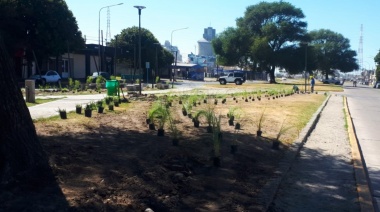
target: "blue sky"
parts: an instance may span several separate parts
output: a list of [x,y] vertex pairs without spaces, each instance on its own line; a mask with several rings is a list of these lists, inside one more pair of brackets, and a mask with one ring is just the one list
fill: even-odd
[[[190,1],[156,0],[66,0],[67,5],[76,18],[79,28],[86,37],[88,43],[98,43],[99,11],[101,7],[122,3],[120,6],[110,7],[110,29],[111,37],[120,33],[122,29],[139,25],[138,12],[134,5],[141,5],[146,7],[141,13],[141,26],[151,31],[162,45],[166,40],[170,41],[172,36],[173,45],[178,47],[184,57],[191,52],[197,51],[197,41],[202,38],[204,28],[213,27],[218,34],[228,27],[236,27],[235,19],[244,16],[246,7],[261,2],[254,0],[228,0],[224,1],[216,0],[194,0]],[[359,47],[361,31],[361,25],[363,25],[363,68],[370,69],[376,67],[373,59],[380,49],[379,25],[380,15],[377,10],[380,6],[380,1],[376,0],[288,0],[288,2],[301,9],[306,16],[304,20],[308,23],[308,30],[327,29],[340,33],[350,40],[352,50],[358,51]],[[103,32],[104,39],[106,37],[107,23],[107,7],[100,11],[100,28]],[[185,27],[189,29],[173,31]]]

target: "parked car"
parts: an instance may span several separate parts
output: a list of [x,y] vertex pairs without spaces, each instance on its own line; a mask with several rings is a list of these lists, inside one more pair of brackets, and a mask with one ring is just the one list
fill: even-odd
[[92,80],[93,83],[95,83],[97,78],[99,75],[101,76],[106,80],[110,80],[110,74],[107,72],[93,72],[91,76],[90,76]]
[[329,79],[324,79],[322,80],[323,84],[332,84],[339,85],[340,84],[340,80],[335,79],[331,78]]
[[380,89],[380,81],[376,81],[374,84],[374,85],[373,89],[374,88]]
[[44,85],[47,83],[60,83],[61,79],[60,75],[55,71],[51,70],[50,70],[46,72],[42,72],[41,75],[37,74],[31,76],[30,79],[35,79],[37,84],[40,83]]

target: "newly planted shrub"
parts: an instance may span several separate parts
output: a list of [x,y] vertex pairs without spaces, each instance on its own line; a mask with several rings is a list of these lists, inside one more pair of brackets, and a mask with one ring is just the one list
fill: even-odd
[[261,137],[262,133],[262,127],[265,120],[265,112],[266,108],[264,108],[264,109],[257,120],[253,121],[256,123],[257,129],[257,136]]

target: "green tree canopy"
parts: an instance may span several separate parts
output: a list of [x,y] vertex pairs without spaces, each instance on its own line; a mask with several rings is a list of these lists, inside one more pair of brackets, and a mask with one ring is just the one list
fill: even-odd
[[313,47],[314,53],[316,56],[316,69],[320,70],[324,74],[326,78],[336,70],[338,70],[344,73],[350,72],[355,70],[359,68],[356,59],[356,52],[350,49],[350,45],[349,40],[340,34],[327,29],[313,30],[309,34],[310,39],[310,43]]
[[67,52],[67,49],[73,50],[84,47],[84,40],[81,33],[78,28],[76,20],[72,13],[68,8],[64,0],[2,0],[0,3],[0,32],[4,34],[4,38],[8,49],[12,55],[21,49],[33,50],[39,59],[43,59],[49,56],[57,56]]
[[[141,28],[141,67],[145,67],[145,62],[150,62],[152,68],[155,68],[156,52],[157,47],[158,66],[159,68],[168,67],[173,63],[174,57],[172,54],[161,46],[156,38],[150,31],[144,28]],[[138,51],[139,31],[138,27],[134,26],[129,28],[123,29],[120,34],[117,34],[114,39],[111,40],[111,46],[117,46],[123,49],[127,49],[126,54],[126,58],[122,55],[117,59],[120,60],[124,59],[128,61],[128,63],[133,64],[135,59],[138,64]],[[135,66],[138,67],[138,65]]]
[[214,50],[218,56],[218,63],[222,65],[229,66],[233,66],[237,65],[242,68],[246,65],[246,59],[245,55],[249,50],[249,45],[246,45],[250,38],[241,30],[234,28],[230,27],[220,34],[214,39],[212,41],[212,45]]
[[291,68],[288,63],[284,63],[286,60],[280,57],[292,55],[296,56],[298,53],[289,53],[297,50],[296,44],[305,39],[306,29],[307,24],[301,20],[304,16],[303,12],[289,3],[280,1],[270,3],[266,2],[262,2],[258,4],[247,7],[244,16],[237,19],[237,29],[228,29],[217,38],[213,45],[215,52],[222,57],[222,62],[226,61],[229,63],[244,61],[252,70],[258,70],[267,71],[270,75],[270,82],[274,83],[275,79],[274,75],[275,67]]

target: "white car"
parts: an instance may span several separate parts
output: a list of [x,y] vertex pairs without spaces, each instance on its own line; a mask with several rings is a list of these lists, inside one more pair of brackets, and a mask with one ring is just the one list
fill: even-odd
[[41,75],[36,74],[31,76],[30,78],[33,79],[35,79],[37,83],[43,83],[41,84],[52,83],[59,83],[61,79],[60,75],[55,71],[50,70],[46,72],[42,72]]

